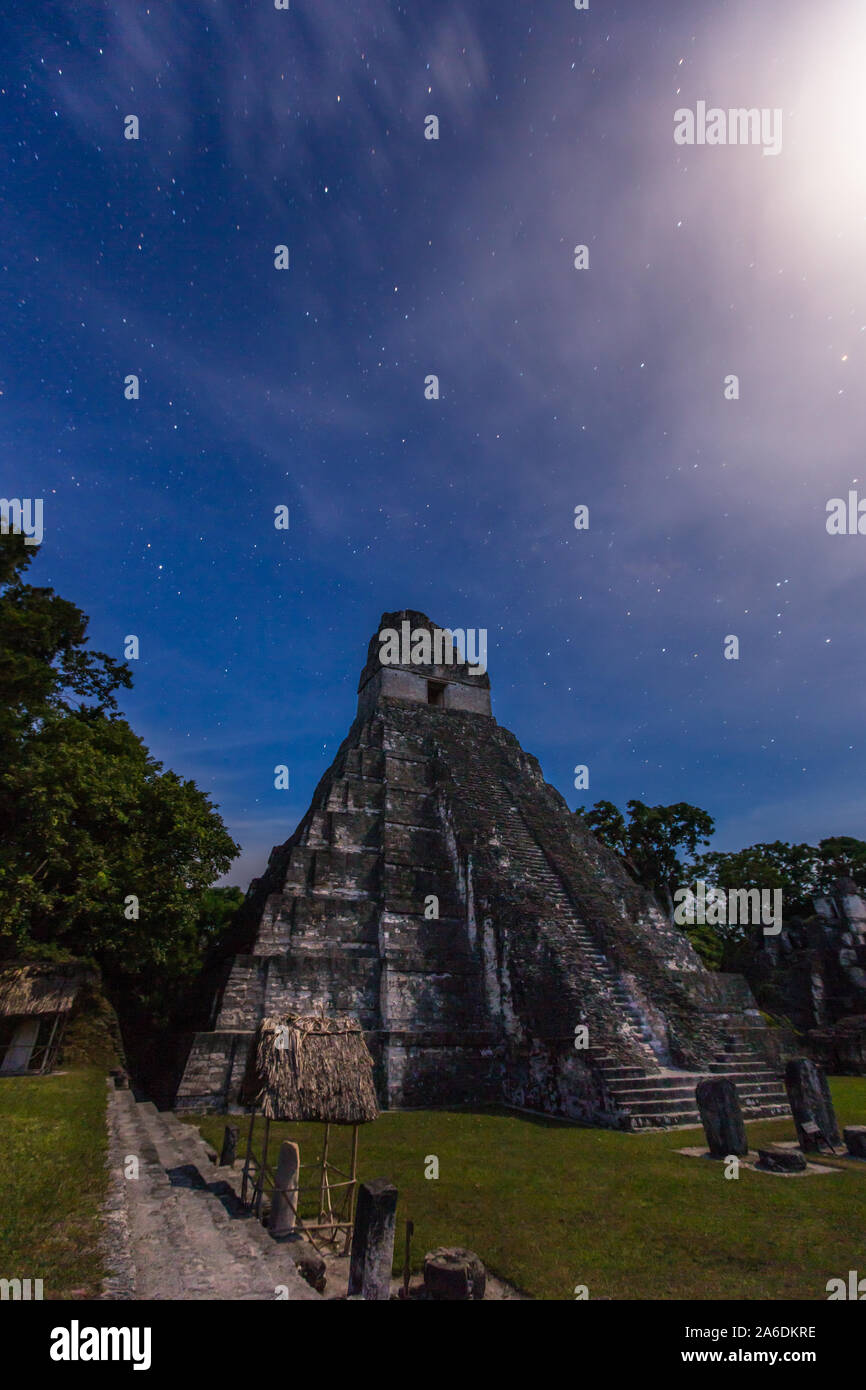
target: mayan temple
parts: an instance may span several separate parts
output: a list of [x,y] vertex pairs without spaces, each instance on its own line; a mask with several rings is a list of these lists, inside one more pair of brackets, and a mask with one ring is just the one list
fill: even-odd
[[538,762],[492,717],[489,679],[447,642],[426,665],[405,660],[383,666],[379,633],[388,629],[439,632],[420,612],[384,613],[359,680],[357,716],[294,835],[271,853],[266,873],[252,884],[241,914],[236,953],[218,982],[209,1031],[194,1035],[177,1096],[178,1108],[235,1109],[251,1041],[262,1015],[318,1012],[359,1018],[375,1061],[380,1103],[390,1108],[501,1104],[627,1129],[698,1122],[694,1088],[701,1076],[726,1075],[736,1081],[746,1118],[786,1113],[785,1094],[773,1067],[769,1033],[743,978],[707,971],[687,940],[543,777]]

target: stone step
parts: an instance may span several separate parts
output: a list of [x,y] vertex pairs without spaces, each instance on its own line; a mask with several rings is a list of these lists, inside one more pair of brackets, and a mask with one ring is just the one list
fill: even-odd
[[[689,1082],[677,1083],[673,1085],[654,1084],[649,1084],[645,1086],[624,1084],[608,1087],[612,1095],[623,1105],[640,1102],[650,1098],[662,1100],[686,1097],[696,1106],[696,1086]],[[742,1103],[763,1103],[774,1104],[783,1103],[783,1098],[777,1088],[742,1090],[738,1089],[738,1097]],[[662,1078],[663,1083],[667,1078]]]
[[683,1091],[688,1090],[694,1099],[695,1086],[690,1079],[679,1079],[675,1077],[657,1076],[642,1076],[631,1078],[624,1078],[620,1080],[609,1080],[607,1084],[608,1090],[619,1098],[628,1095],[639,1097],[641,1093],[668,1091]]
[[768,1068],[767,1060],[753,1053],[746,1057],[740,1058],[728,1058],[717,1054],[711,1065],[742,1071],[755,1068]]
[[163,1122],[167,1124],[169,1131],[186,1151],[194,1151],[204,1173],[209,1172],[209,1167],[218,1164],[218,1155],[211,1145],[204,1141],[196,1127],[182,1121],[171,1112],[160,1112]]
[[764,1065],[747,1068],[722,1066],[718,1064],[709,1064],[708,1073],[712,1075],[725,1077],[738,1083],[752,1080],[757,1081],[768,1079],[778,1080],[774,1073]]
[[275,1300],[277,1287],[286,1286],[290,1301],[320,1297],[300,1277],[285,1248],[272,1241],[258,1221],[251,1217],[232,1215],[238,1204],[228,1183],[218,1181],[207,1187],[199,1165],[205,1166],[208,1176],[224,1173],[210,1162],[211,1151],[194,1129],[159,1111],[149,1102],[137,1104],[131,1092],[109,1092],[109,1119],[113,1153],[134,1153],[140,1158],[140,1181],[128,1183],[126,1189],[137,1298],[189,1300],[206,1299]]
[[624,1079],[637,1077],[644,1078],[650,1075],[645,1068],[635,1065],[621,1065],[613,1064],[609,1066],[602,1066],[598,1068],[606,1080]]
[[675,1096],[668,1099],[656,1096],[643,1100],[632,1101],[625,1107],[631,1115],[640,1116],[653,1114],[664,1115],[672,1113],[682,1113],[693,1110],[696,1116],[698,1112],[696,1104],[689,1104],[686,1096]]
[[[696,1108],[674,1112],[658,1112],[654,1114],[644,1114],[625,1117],[622,1127],[629,1130],[667,1129],[682,1127],[701,1127],[700,1117]],[[751,1123],[757,1120],[775,1118],[784,1113],[783,1107],[771,1105],[749,1110],[744,1119]]]
[[[674,1099],[669,1105],[665,1102],[637,1102],[633,1105],[623,1106],[623,1116],[622,1127],[629,1129],[666,1128],[700,1125],[700,1116],[696,1104]],[[747,1097],[740,1096],[745,1119],[751,1123],[756,1120],[781,1116],[789,1113],[787,1105],[766,1099],[751,1100]]]
[[[695,1087],[709,1072],[672,1072],[666,1075],[618,1064],[616,1060],[597,1052],[592,1058],[614,1102],[623,1112],[622,1123],[625,1128],[662,1128],[699,1123],[699,1117],[695,1096]],[[749,1120],[789,1113],[786,1098],[779,1078],[762,1063],[745,1072],[739,1069],[742,1064],[715,1064],[719,1069],[713,1073],[727,1076],[736,1085],[743,1112]]]
[[752,1097],[740,1096],[741,1108],[744,1118],[750,1121],[756,1118],[779,1116],[790,1118],[790,1108],[785,1101],[773,1096]]
[[738,1089],[738,1096],[741,1104],[744,1108],[753,1106],[757,1104],[761,1105],[765,1104],[782,1106],[787,1112],[789,1108],[787,1098],[777,1087],[757,1090],[746,1090]]
[[727,1079],[733,1080],[738,1087],[765,1084],[769,1083],[784,1089],[783,1079],[775,1072],[766,1068],[760,1071],[741,1072],[735,1071],[720,1074],[715,1072],[708,1074],[717,1079],[720,1075]]
[[782,1116],[790,1118],[790,1108],[786,1102],[777,1097],[769,1096],[756,1097],[740,1096],[740,1103],[744,1118],[750,1121],[755,1118],[774,1116]]
[[629,1130],[669,1129],[678,1127],[700,1125],[700,1120],[697,1110],[689,1110],[685,1109],[680,1111],[630,1117],[622,1127]]
[[181,1189],[171,1187],[164,1169],[160,1164],[158,1178],[144,1161],[146,1155],[154,1150],[153,1142],[130,1092],[116,1092],[113,1098],[109,1092],[109,1102],[125,1112],[115,1129],[122,1150],[139,1158],[139,1179],[127,1181],[125,1189],[128,1198],[133,1257],[136,1269],[136,1297],[164,1300],[189,1300],[206,1296],[210,1289],[203,1261],[190,1248],[187,1227],[181,1210]]
[[[182,1210],[190,1230],[202,1240],[204,1248],[219,1262],[224,1262],[227,1251],[238,1262],[240,1275],[255,1292],[250,1297],[275,1298],[277,1286],[288,1285],[290,1298],[307,1298],[307,1293],[295,1284],[296,1269],[285,1249],[271,1239],[264,1227],[253,1215],[241,1209],[236,1195],[241,1176],[238,1172],[233,1183],[218,1180],[208,1188],[193,1185],[181,1189],[186,1197]],[[219,1274],[224,1283],[231,1269],[230,1265]]]
[[716,1058],[716,1061],[710,1062],[710,1070],[720,1070],[724,1072],[769,1072],[770,1068],[764,1059],[752,1054],[751,1058],[745,1059],[735,1058],[731,1061]]
[[[200,1158],[196,1147],[191,1143],[188,1148],[172,1130],[152,1102],[139,1102],[138,1113],[146,1133],[154,1144],[160,1161],[174,1186],[205,1186],[205,1180],[199,1169]],[[173,1181],[171,1175],[172,1171],[181,1168],[191,1168],[197,1177],[192,1172]]]

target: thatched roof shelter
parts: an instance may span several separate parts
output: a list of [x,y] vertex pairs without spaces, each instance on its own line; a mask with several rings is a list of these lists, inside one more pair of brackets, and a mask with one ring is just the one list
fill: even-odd
[[14,964],[0,970],[0,1017],[10,1017],[59,1014],[70,1012],[82,982],[82,966],[66,966],[54,964]]
[[267,1119],[306,1121],[354,1125],[371,1121],[379,1115],[372,1074],[373,1062],[357,1019],[288,1015],[284,1018],[266,1017],[261,1021],[250,1056],[242,1094],[243,1104],[256,1106]]

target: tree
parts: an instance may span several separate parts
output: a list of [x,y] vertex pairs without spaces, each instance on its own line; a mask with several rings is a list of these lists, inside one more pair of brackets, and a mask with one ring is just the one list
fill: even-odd
[[859,889],[866,890],[866,842],[849,836],[825,838],[818,842],[819,867],[816,879],[816,887],[819,892],[830,892],[838,878],[852,879]]
[[[628,828],[624,817],[614,803],[600,799],[588,812],[582,807],[578,808],[576,813],[582,816],[587,825],[604,844],[617,853],[627,862],[629,857]],[[628,864],[632,871],[637,876],[635,866]]]
[[613,803],[600,800],[584,817],[587,824],[605,844],[619,854],[630,871],[643,886],[662,897],[670,915],[673,910],[673,890],[688,879],[689,869],[681,855],[694,856],[698,846],[708,844],[714,828],[713,819],[704,811],[687,803],[650,807],[636,800],[627,802],[628,823]]
[[[781,890],[783,921],[812,916],[814,909],[814,897],[832,892],[838,879],[852,879],[859,888],[866,889],[866,842],[852,837],[842,836],[822,839],[816,847],[805,843],[771,842],[759,843],[735,852],[715,852],[702,856],[693,867],[694,879],[725,890]],[[722,969],[748,969],[751,959],[764,945],[761,929],[738,923],[718,923],[707,929],[715,933],[722,947]]]
[[[814,895],[831,893],[839,879],[851,879],[860,890],[866,893],[866,841],[847,836],[825,837],[817,846],[779,841],[760,843],[735,852],[714,851],[697,856],[698,847],[707,845],[715,827],[711,816],[688,803],[649,807],[634,799],[627,803],[628,821],[613,803],[601,800],[587,812],[581,807],[577,811],[602,842],[617,853],[636,880],[665,900],[669,916],[673,917],[672,895],[677,887],[695,889],[699,879],[710,889],[739,890],[781,890],[783,919],[812,916]],[[685,924],[686,933],[707,965],[714,969],[743,969],[764,944],[763,938],[743,923]]]
[[715,852],[702,856],[694,866],[694,879],[703,879],[706,883],[726,890],[737,889],[781,890],[784,909],[787,915],[812,913],[811,895],[815,890],[819,873],[820,851],[804,843],[793,844],[776,841],[757,844],[733,853]]
[[245,898],[243,890],[236,886],[209,887],[201,896],[197,925],[199,951],[203,959],[212,950],[219,951],[223,938],[234,923],[234,919]]
[[60,713],[87,708],[100,711],[117,710],[115,691],[132,684],[129,666],[103,653],[87,651],[87,617],[74,604],[57,596],[51,588],[32,587],[23,580],[38,548],[26,546],[22,534],[0,535],[0,744],[8,757],[13,742],[26,737],[49,712]]
[[13,536],[0,538],[0,871],[0,953],[24,952],[29,944],[50,944],[98,961],[112,985],[155,1016],[163,1014],[173,983],[198,971],[207,942],[205,895],[239,852],[208,797],[193,783],[162,767],[116,710],[116,689],[130,684],[129,669],[104,654],[86,650],[87,617],[71,603],[22,579],[31,557]]

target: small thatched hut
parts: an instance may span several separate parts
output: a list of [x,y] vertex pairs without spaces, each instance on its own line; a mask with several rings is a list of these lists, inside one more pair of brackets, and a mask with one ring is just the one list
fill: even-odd
[[[284,1018],[270,1017],[261,1020],[251,1052],[241,1096],[251,1113],[241,1198],[250,1205],[260,1215],[266,1186],[289,1213],[288,1225],[302,1230],[312,1242],[334,1243],[343,1235],[348,1249],[352,1231],[357,1178],[358,1126],[377,1118],[379,1113],[373,1081],[373,1063],[359,1022],[352,1018],[289,1015]],[[325,1124],[321,1156],[315,1164],[301,1164],[290,1185],[280,1184],[268,1164],[269,1127],[272,1120],[316,1122]],[[339,1168],[329,1158],[330,1125],[352,1126],[351,1153],[348,1172]],[[299,1199],[314,1190],[318,1214],[301,1218]],[[260,1154],[255,1153],[253,1141],[255,1118],[259,1110],[265,1119]],[[284,1143],[285,1149],[298,1147]]]
[[356,1019],[290,1015],[284,1018],[266,1017],[260,1024],[251,1053],[243,1090],[243,1103],[261,1110],[266,1119],[305,1121],[356,1125],[376,1119],[379,1113],[373,1081],[373,1063],[360,1025]]
[[85,973],[80,965],[30,964],[15,962],[0,970],[0,1073],[17,1074],[49,1071],[56,1057],[64,1026],[82,985]]

